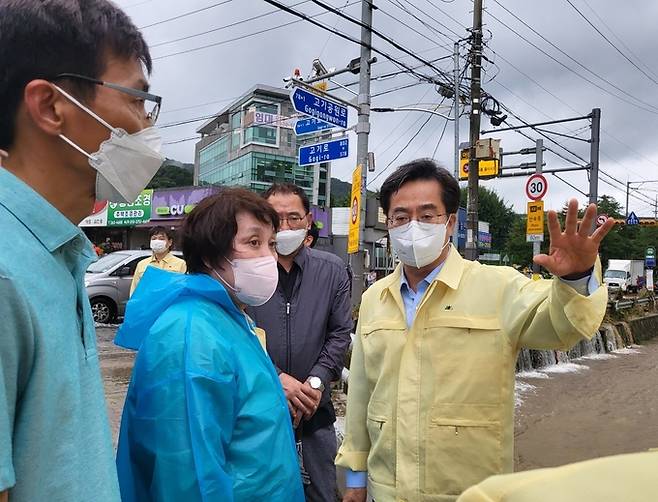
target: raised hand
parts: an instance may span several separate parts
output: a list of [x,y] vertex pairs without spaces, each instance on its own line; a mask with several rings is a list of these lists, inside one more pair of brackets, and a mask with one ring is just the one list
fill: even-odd
[[543,267],[555,276],[564,277],[585,274],[591,269],[596,261],[600,244],[603,239],[614,226],[614,220],[610,218],[590,236],[590,232],[597,215],[596,204],[589,204],[582,221],[578,226],[578,201],[572,198],[569,202],[564,231],[561,228],[555,211],[548,211],[548,226],[550,238],[550,249],[548,255],[542,254],[535,256],[534,262]]

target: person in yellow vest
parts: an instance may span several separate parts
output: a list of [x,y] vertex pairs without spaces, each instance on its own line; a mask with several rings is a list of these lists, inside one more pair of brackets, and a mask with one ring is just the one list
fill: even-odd
[[604,457],[557,467],[525,471],[513,474],[494,476],[468,489],[459,497],[458,502],[582,502],[586,501],[607,502],[653,502],[658,499],[658,451],[645,452]]
[[175,256],[171,252],[173,245],[173,234],[163,226],[155,226],[150,233],[150,247],[153,252],[152,256],[140,261],[136,267],[131,286],[130,293],[131,297],[148,266],[153,266],[168,271],[182,273],[186,272],[186,264],[184,260]]
[[452,502],[467,488],[493,475],[513,471],[514,370],[520,348],[566,350],[596,333],[606,312],[607,292],[601,285],[601,266],[597,257],[600,242],[615,223],[610,219],[590,235],[596,216],[596,205],[589,206],[579,227],[577,200],[570,201],[564,232],[554,211],[549,211],[550,254],[536,256],[534,261],[552,273],[555,279],[533,281],[509,267],[488,266],[463,259],[448,239],[455,229],[460,193],[458,182],[431,159],[420,159],[401,166],[381,185],[380,202],[387,217],[390,243],[401,262],[394,273],[372,285],[363,295],[350,366],[345,437],[335,463],[347,469],[345,502],[365,502],[368,494],[377,502]]

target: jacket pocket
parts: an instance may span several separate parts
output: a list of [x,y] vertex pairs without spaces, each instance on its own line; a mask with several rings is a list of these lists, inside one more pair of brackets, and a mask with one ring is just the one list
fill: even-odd
[[500,473],[502,469],[502,432],[500,422],[494,421],[436,417],[430,419],[425,454],[425,493],[459,495],[467,488],[480,482],[491,475]]
[[368,407],[367,418],[367,430],[369,435],[371,447],[368,462],[368,474],[375,482],[391,486],[395,486],[395,454],[393,446],[393,423],[391,415],[392,406],[388,403],[379,401],[371,401]]

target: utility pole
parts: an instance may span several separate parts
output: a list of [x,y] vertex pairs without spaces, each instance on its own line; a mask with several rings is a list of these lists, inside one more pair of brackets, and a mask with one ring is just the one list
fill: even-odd
[[479,163],[476,157],[476,145],[479,139],[481,116],[481,65],[482,43],[482,0],[474,0],[471,52],[471,87],[470,91],[471,95],[470,134],[469,140],[470,144],[467,211],[467,237],[465,253],[466,260],[478,260],[478,203]]
[[631,182],[629,181],[627,181],[626,186],[626,197],[625,212],[626,218],[628,218],[629,212],[629,204],[630,186]]
[[459,85],[460,81],[459,74],[459,42],[454,42],[454,51],[453,55],[454,59],[454,176],[456,180],[459,180],[460,149],[459,147],[460,141],[459,118],[460,87]]
[[[536,139],[536,162],[535,173],[541,174],[543,170],[543,139]],[[541,242],[533,242],[533,257],[541,253]],[[533,268],[533,274],[540,274],[540,266],[533,261],[532,270]]]
[[367,181],[368,165],[368,143],[370,128],[370,114],[371,94],[370,90],[371,74],[371,62],[372,24],[374,7],[371,0],[361,0],[362,9],[361,20],[363,25],[361,29],[361,41],[359,91],[357,102],[359,109],[356,129],[357,139],[357,164],[361,166],[361,196],[359,242],[359,254],[352,264],[353,278],[352,292],[353,304],[359,304],[365,284],[365,252],[364,245],[366,214]]
[[[594,108],[591,115],[592,119],[591,127],[590,160],[590,176],[589,199],[590,203],[598,204],[598,189],[599,167],[600,130],[601,111],[600,108]],[[592,232],[596,229],[595,223],[592,228]]]

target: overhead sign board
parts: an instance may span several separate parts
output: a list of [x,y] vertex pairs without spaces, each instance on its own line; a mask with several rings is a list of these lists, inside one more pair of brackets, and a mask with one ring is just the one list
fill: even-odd
[[541,174],[537,173],[529,177],[526,184],[526,194],[528,198],[532,200],[537,201],[541,199],[546,195],[548,188],[548,183],[545,177]]
[[349,142],[348,138],[341,138],[335,140],[301,147],[299,148],[298,163],[301,166],[315,164],[348,157],[349,153]]
[[[483,179],[496,177],[499,173],[500,163],[499,159],[493,160],[479,160],[478,164],[479,178]],[[469,162],[469,149],[465,148],[460,151],[460,169],[459,180],[468,180]]]
[[296,111],[316,118],[342,128],[347,128],[348,111],[346,106],[340,104],[299,88],[296,88],[291,95],[292,104]]
[[527,209],[527,229],[526,233],[528,242],[542,242],[544,237],[544,201],[534,201],[528,202]]
[[302,118],[298,120],[295,125],[295,134],[298,136],[313,133],[322,130],[329,129],[335,127],[335,125],[325,122],[313,117],[308,118]]
[[361,201],[362,166],[358,164],[353,172],[352,183],[352,187],[350,201],[350,216],[348,236],[348,254],[358,253],[359,249],[360,220],[361,208]]

